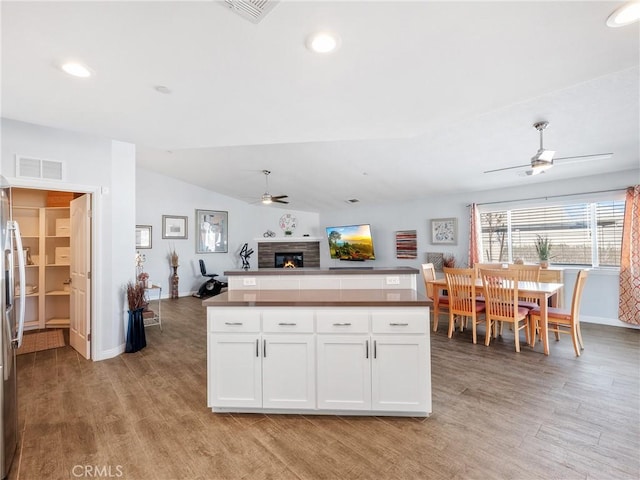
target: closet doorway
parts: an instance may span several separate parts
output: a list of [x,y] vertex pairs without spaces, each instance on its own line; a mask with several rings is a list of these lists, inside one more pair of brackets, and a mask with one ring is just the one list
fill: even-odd
[[91,244],[91,214],[92,194],[84,192],[58,191],[17,187],[11,187],[11,202],[12,218],[18,222],[23,240],[23,254],[26,260],[25,311],[25,330],[63,329],[65,338],[74,349],[87,359],[91,359],[91,267],[92,263]]

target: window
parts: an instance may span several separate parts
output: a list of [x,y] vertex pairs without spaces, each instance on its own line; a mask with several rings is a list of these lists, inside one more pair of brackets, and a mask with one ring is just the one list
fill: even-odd
[[481,213],[483,256],[485,262],[511,262],[515,259],[521,258],[526,262],[534,263],[538,261],[535,245],[535,241],[538,235],[549,238],[552,245],[551,254],[553,263],[575,265],[610,266],[619,266],[620,262],[624,201],[603,201],[599,202],[491,211]]

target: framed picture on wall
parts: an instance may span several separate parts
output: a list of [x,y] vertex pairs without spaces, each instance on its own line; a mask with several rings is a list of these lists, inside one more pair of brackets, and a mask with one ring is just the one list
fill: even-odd
[[152,249],[152,225],[136,225],[136,249]]
[[457,230],[457,218],[440,218],[431,220],[431,244],[439,244],[456,245],[458,233]]
[[228,251],[228,211],[196,210],[196,253],[224,253]]
[[162,239],[188,239],[188,232],[187,228],[188,224],[188,217],[182,216],[162,215]]
[[435,271],[443,271],[443,264],[444,254],[439,252],[426,252],[426,263],[433,263]]
[[401,259],[413,259],[417,258],[417,231],[415,230],[396,231],[396,258]]

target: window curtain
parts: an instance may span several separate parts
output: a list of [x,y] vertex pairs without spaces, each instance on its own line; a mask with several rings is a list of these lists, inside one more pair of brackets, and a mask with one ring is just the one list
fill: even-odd
[[480,263],[481,261],[482,242],[481,223],[477,205],[474,203],[470,205],[470,225],[469,256],[469,267],[473,267],[475,263]]
[[626,196],[621,257],[620,278],[619,319],[630,324],[640,324],[640,184],[627,189]]

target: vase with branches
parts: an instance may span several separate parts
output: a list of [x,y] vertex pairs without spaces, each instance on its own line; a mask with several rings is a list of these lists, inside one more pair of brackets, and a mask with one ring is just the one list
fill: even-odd
[[126,287],[127,291],[127,295],[128,307],[129,311],[134,311],[138,309],[144,308],[146,306],[145,293],[144,285],[139,282],[128,282]]
[[443,267],[450,268],[455,268],[456,264],[456,261],[454,255],[450,254],[445,254],[442,261]]
[[179,265],[179,256],[175,249],[175,247],[172,247],[169,253],[169,257],[170,263],[172,267],[177,268]]
[[146,339],[144,329],[143,311],[148,304],[145,295],[145,286],[140,282],[127,282],[126,288],[129,320],[128,324],[125,349],[125,353],[132,353],[138,351],[146,346]]
[[177,271],[179,264],[179,258],[178,254],[175,249],[175,247],[171,247],[169,254],[169,258],[171,266],[173,270],[171,277],[171,298],[175,299],[179,298],[179,277]]

